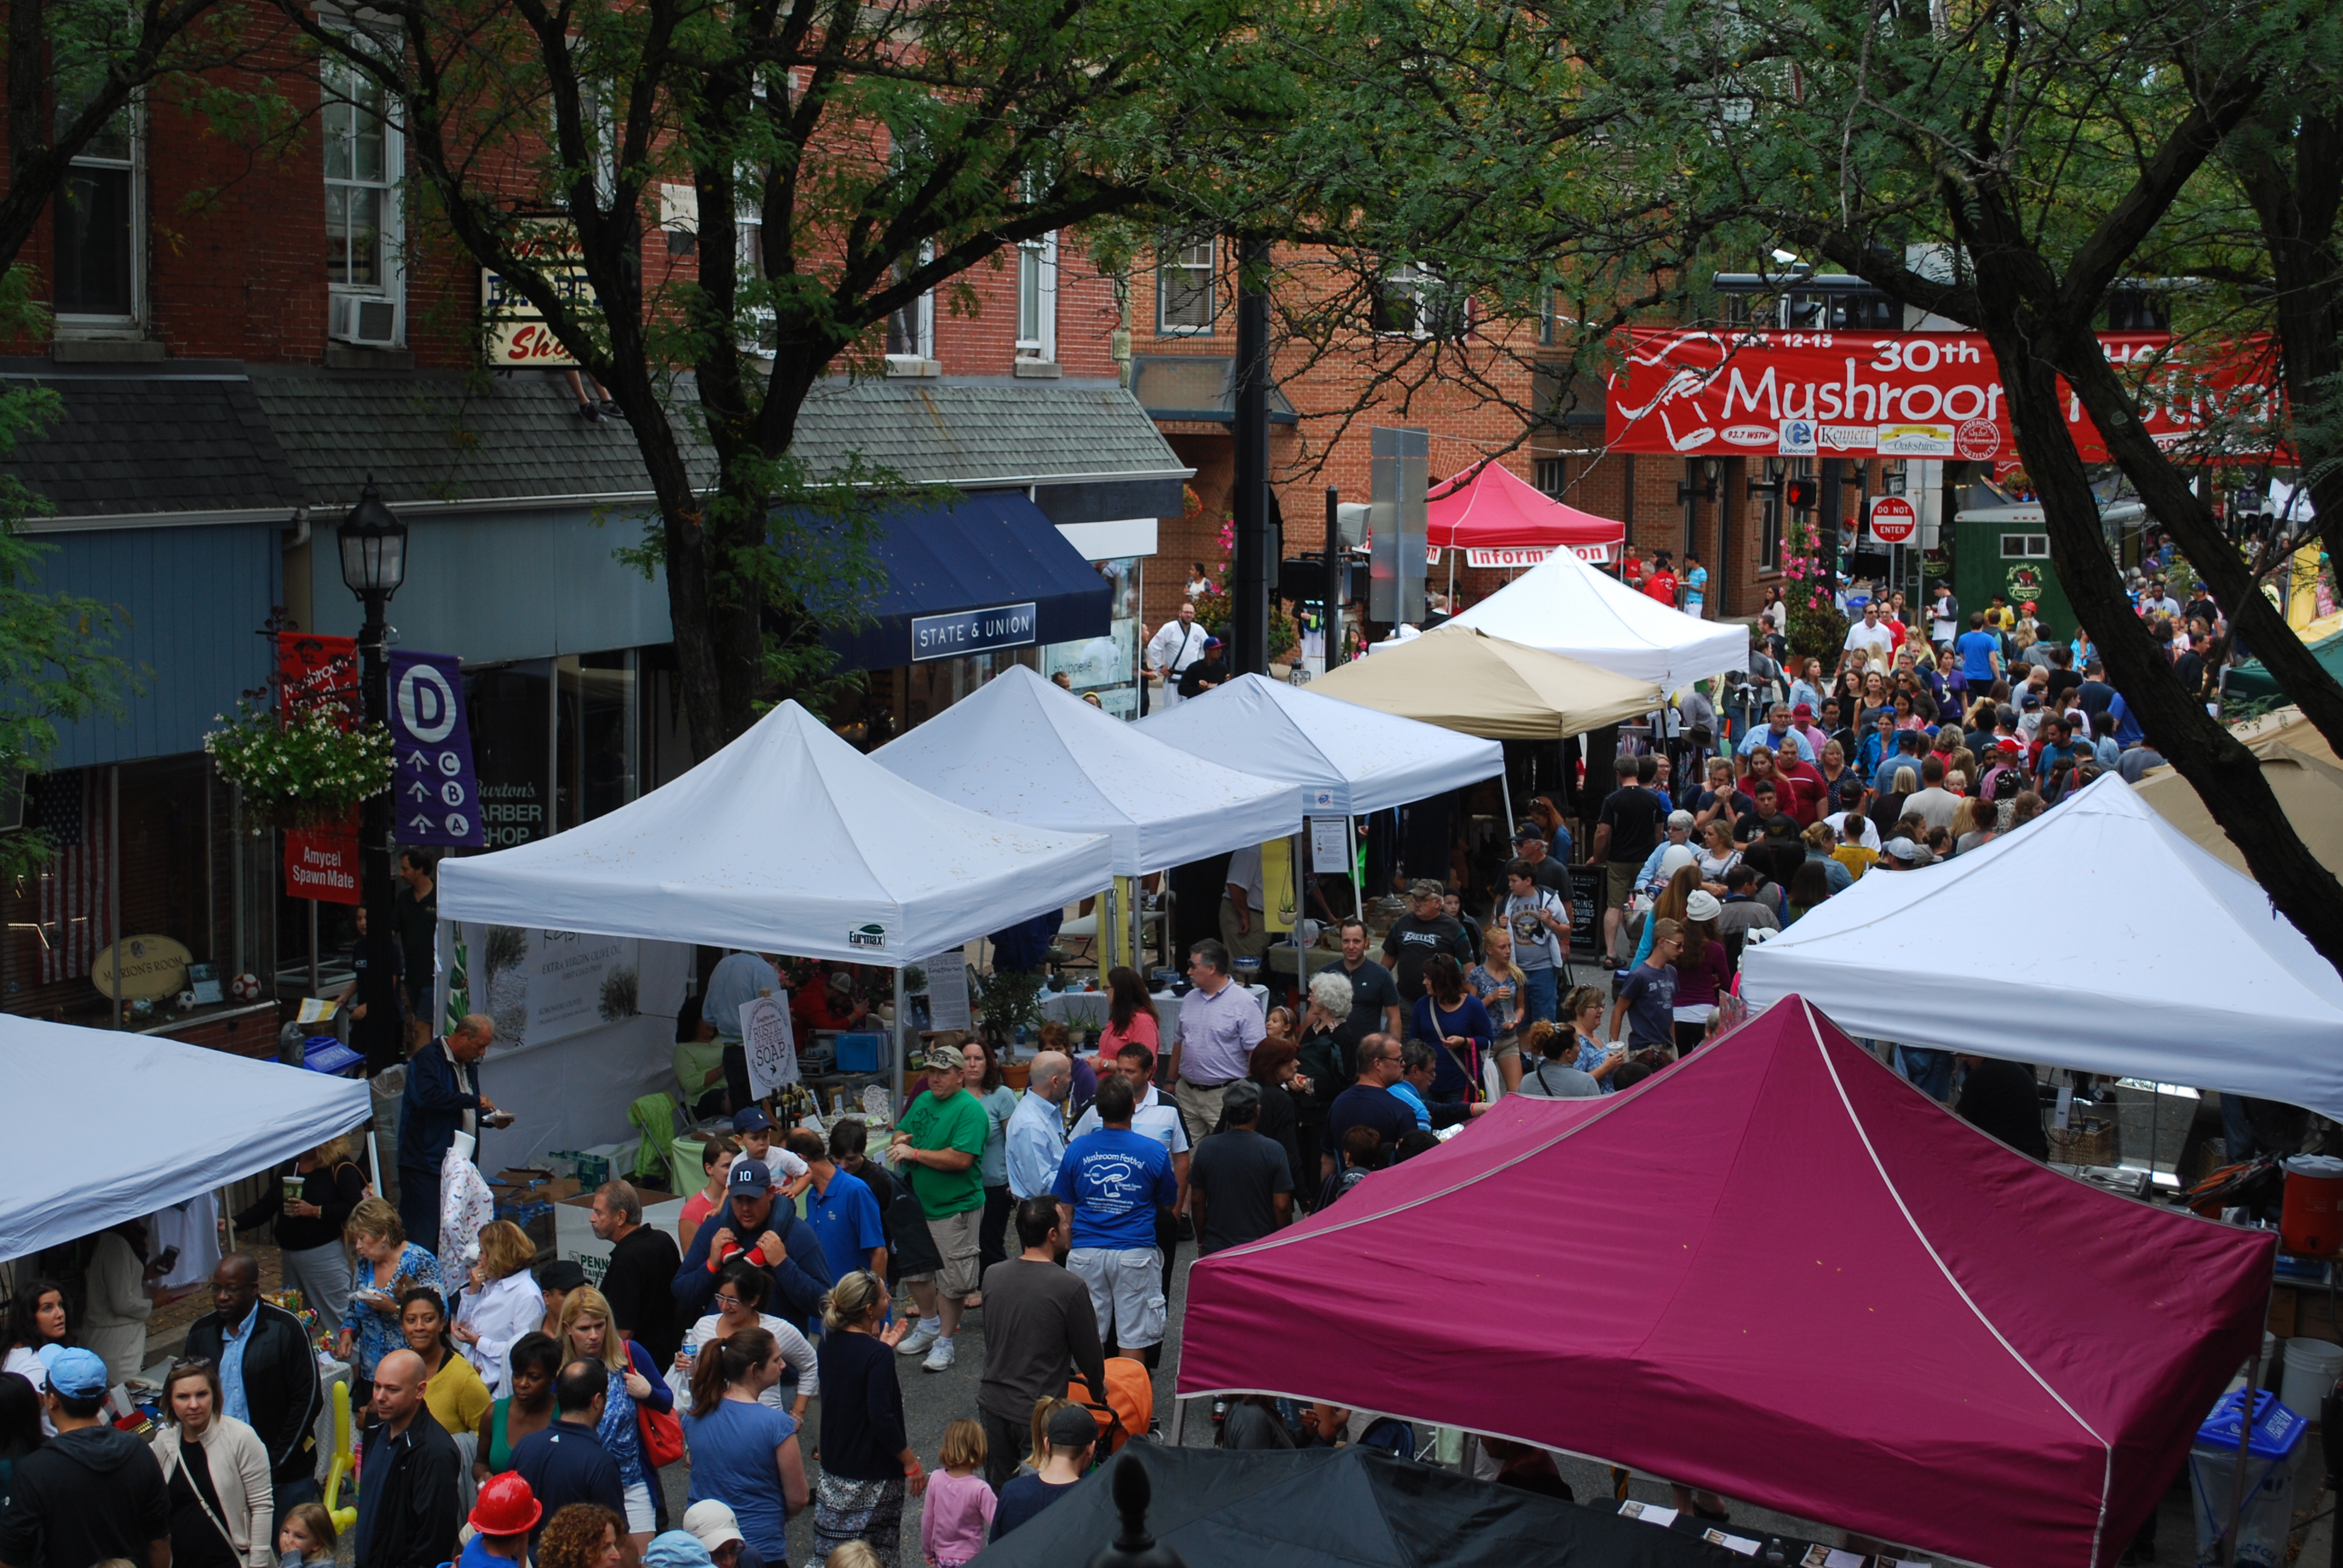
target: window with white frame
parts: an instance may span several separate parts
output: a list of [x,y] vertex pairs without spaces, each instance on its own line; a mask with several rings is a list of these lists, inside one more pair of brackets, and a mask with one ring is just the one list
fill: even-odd
[[1217,239],[1209,236],[1195,241],[1168,243],[1160,249],[1157,274],[1158,330],[1160,335],[1211,336],[1216,314],[1214,286]]
[[[909,362],[932,360],[935,357],[933,297],[931,290],[889,313],[886,321],[886,356],[890,360]],[[931,247],[922,245],[919,263],[899,262],[895,269],[899,279],[932,257]]]
[[[144,142],[139,107],[135,104],[119,112],[73,161],[54,203],[54,307],[61,331],[96,330],[134,327],[144,313]],[[61,90],[56,111],[60,129],[81,113],[79,105]]]
[[1397,266],[1375,281],[1372,287],[1370,306],[1373,327],[1379,335],[1448,340],[1462,338],[1470,330],[1470,297],[1467,292],[1443,279],[1433,270],[1411,264]]
[[393,347],[403,341],[400,182],[403,150],[387,95],[376,81],[342,61],[326,61],[321,110],[329,296],[329,336],[337,339],[377,347]]
[[1049,362],[1055,360],[1058,271],[1058,236],[1054,233],[1021,242],[1018,247],[1018,314],[1016,348],[1018,357]]

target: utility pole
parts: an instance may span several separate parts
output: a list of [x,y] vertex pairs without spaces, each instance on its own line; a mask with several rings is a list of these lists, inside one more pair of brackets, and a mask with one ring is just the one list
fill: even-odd
[[1240,236],[1237,241],[1237,312],[1232,416],[1234,487],[1232,566],[1231,668],[1237,673],[1266,674],[1270,565],[1266,559],[1269,514],[1267,423],[1270,382],[1268,271],[1271,246],[1267,239]]

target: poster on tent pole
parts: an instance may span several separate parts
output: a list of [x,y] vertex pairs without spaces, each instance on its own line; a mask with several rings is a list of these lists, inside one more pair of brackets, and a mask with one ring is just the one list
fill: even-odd
[[793,1042],[791,1019],[785,999],[766,993],[740,1006],[739,1020],[752,1098],[762,1100],[781,1087],[799,1082],[800,1073]]

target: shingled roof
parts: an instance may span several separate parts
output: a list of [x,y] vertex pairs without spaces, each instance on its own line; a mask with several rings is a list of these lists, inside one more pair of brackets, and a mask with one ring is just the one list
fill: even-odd
[[[68,518],[347,507],[370,477],[393,503],[530,501],[645,497],[650,485],[625,422],[581,420],[564,380],[557,375],[357,374],[226,364],[195,375],[177,366],[60,377],[33,370],[12,377],[55,387],[64,404],[57,426],[0,459]],[[1186,469],[1130,393],[1112,383],[834,378],[819,385],[802,411],[796,449],[820,471],[833,471],[853,454],[912,483],[974,486],[1180,477]],[[686,432],[695,484],[713,480],[713,454]]]

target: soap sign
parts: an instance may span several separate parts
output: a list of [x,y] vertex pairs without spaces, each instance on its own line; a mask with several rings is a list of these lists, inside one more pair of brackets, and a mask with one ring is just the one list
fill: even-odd
[[752,1097],[762,1100],[779,1088],[799,1081],[800,1076],[793,1042],[790,1015],[785,1001],[769,993],[740,1006],[739,1020]]
[[1031,645],[1037,641],[1038,608],[1035,602],[914,618],[911,624],[913,662],[965,656],[985,651]]

